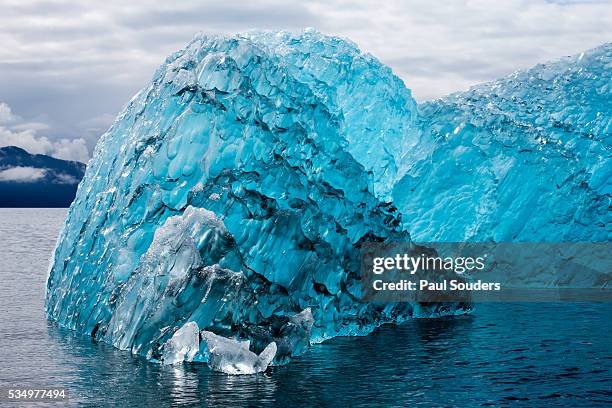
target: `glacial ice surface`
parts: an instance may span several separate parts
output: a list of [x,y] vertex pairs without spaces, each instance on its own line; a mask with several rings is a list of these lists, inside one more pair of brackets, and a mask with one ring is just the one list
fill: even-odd
[[610,210],[612,191],[612,44],[606,44],[579,55],[540,65],[493,82],[476,86],[470,90],[420,105],[418,119],[420,131],[419,140],[402,163],[393,192],[393,201],[402,214],[403,222],[415,241],[574,242],[609,242],[612,238],[612,214]]
[[389,69],[351,43],[310,30],[300,33],[250,33],[228,37],[197,36],[186,48],[168,57],[147,87],[137,94],[99,141],[57,243],[48,280],[46,307],[50,320],[156,362],[205,361],[215,369],[235,373],[258,372],[302,353],[310,344],[339,335],[362,335],[385,323],[397,323],[410,318],[465,313],[465,304],[373,304],[360,302],[359,247],[364,242],[408,241],[412,232],[420,240],[563,238],[610,239],[609,214],[604,211],[610,200],[610,113],[610,46],[587,53],[580,59],[563,61],[418,107],[405,86]]

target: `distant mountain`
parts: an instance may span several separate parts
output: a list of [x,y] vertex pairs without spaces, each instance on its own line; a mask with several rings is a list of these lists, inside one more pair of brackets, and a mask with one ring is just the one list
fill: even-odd
[[75,196],[77,187],[84,174],[86,167],[84,163],[63,160],[40,154],[33,155],[17,146],[0,147],[0,207],[69,207]]

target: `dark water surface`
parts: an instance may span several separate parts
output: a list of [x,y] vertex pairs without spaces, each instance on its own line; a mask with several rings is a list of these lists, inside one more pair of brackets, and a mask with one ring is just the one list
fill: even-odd
[[[245,406],[268,407],[324,406],[345,407],[353,406],[470,407],[476,406],[575,407],[612,406],[612,303],[539,303],[478,305],[473,316],[452,319],[418,320],[396,327],[384,327],[369,336],[360,338],[339,338],[313,347],[304,355],[286,366],[273,368],[261,376],[231,376],[212,372],[202,365],[159,366],[49,324],[45,319],[43,307],[47,264],[65,214],[63,209],[0,209],[0,383],[0,387],[15,386],[67,387],[71,406]],[[0,406],[15,406],[19,404],[0,402]],[[40,406],[59,406],[52,403],[40,403]]]

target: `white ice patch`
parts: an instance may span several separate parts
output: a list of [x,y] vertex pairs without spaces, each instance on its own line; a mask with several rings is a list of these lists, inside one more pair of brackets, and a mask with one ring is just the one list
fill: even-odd
[[167,365],[176,364],[184,361],[191,362],[199,351],[199,329],[197,323],[193,322],[189,322],[175,332],[173,336],[164,345],[163,359],[162,364]]
[[250,341],[240,341],[223,337],[204,330],[201,334],[203,340],[206,342],[209,354],[209,359],[208,364],[214,370],[233,375],[249,374],[253,374],[265,371],[272,361],[277,352],[277,346],[275,342],[272,342],[258,355],[249,350]]

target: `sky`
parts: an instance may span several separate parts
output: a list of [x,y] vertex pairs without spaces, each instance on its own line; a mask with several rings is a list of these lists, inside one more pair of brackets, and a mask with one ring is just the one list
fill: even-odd
[[392,68],[419,101],[433,99],[553,59],[578,53],[612,40],[612,0],[591,1],[565,0],[422,0],[354,1],[343,0],[299,1],[256,0],[242,1],[182,1],[178,2],[135,0],[74,1],[53,0],[0,0],[0,146],[17,145],[35,153],[49,154],[64,159],[87,161],[97,140],[132,96],[147,83],[166,56],[181,48],[198,32],[230,34],[254,29],[297,30],[312,27],[324,33],[348,38]]

